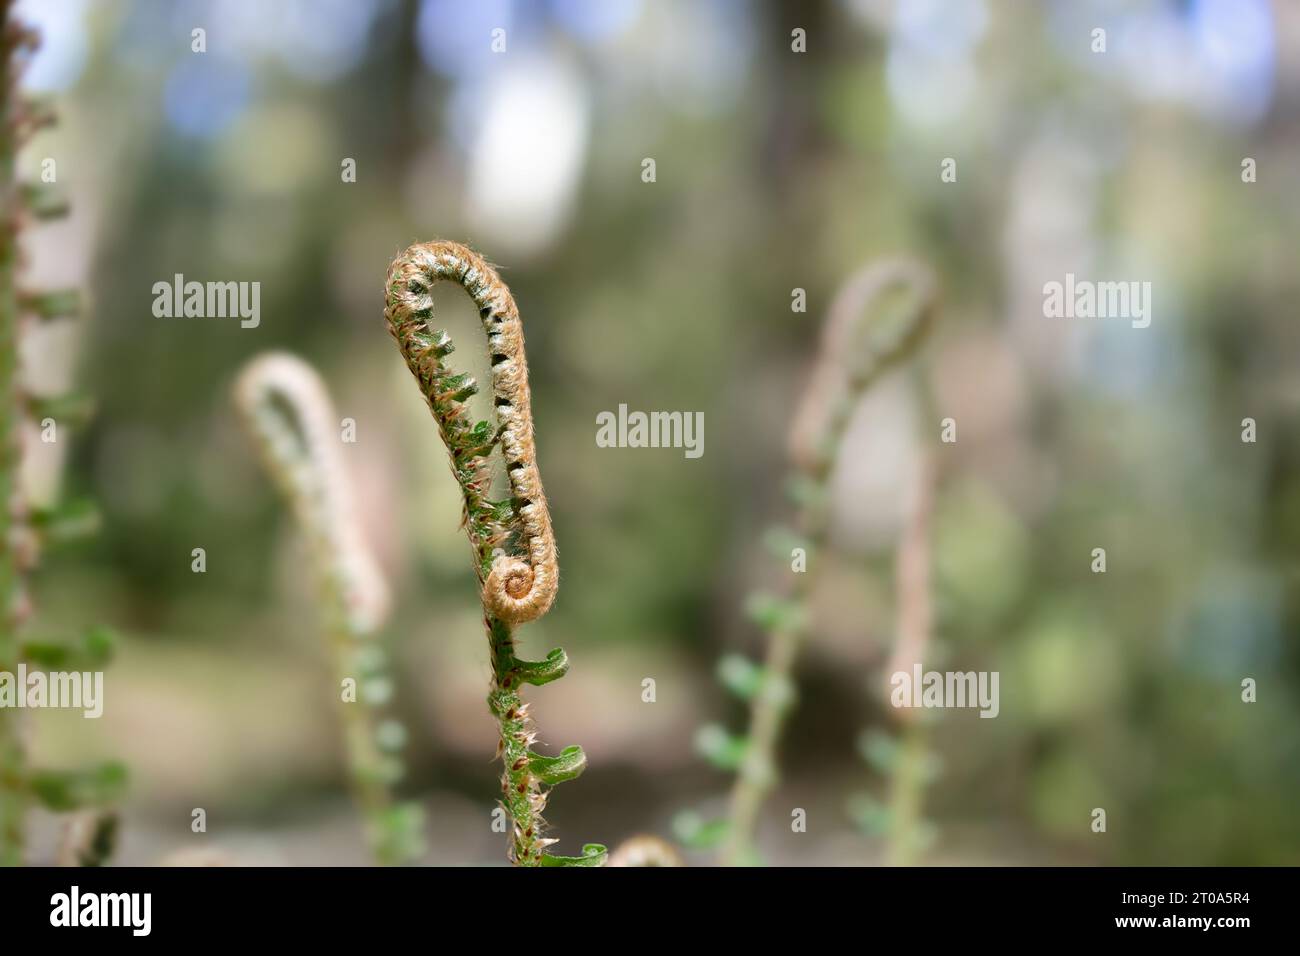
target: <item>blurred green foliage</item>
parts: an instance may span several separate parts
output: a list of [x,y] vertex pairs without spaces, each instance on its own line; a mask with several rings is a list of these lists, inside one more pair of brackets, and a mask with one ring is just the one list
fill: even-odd
[[[378,2],[355,63],[333,79],[304,79],[200,2],[161,16],[146,3],[95,3],[84,17],[88,55],[48,146],[71,185],[81,231],[60,248],[90,267],[91,314],[75,377],[100,412],[76,437],[64,483],[100,503],[104,534],[52,562],[37,591],[51,623],[111,620],[126,636],[102,730],[134,767],[126,824],[185,840],[187,807],[220,807],[228,824],[273,835],[343,791],[342,767],[324,735],[329,704],[301,674],[320,667],[293,530],[240,447],[225,395],[239,363],[263,348],[290,348],[319,367],[360,438],[348,450],[371,535],[401,597],[393,635],[415,790],[437,804],[428,821],[443,862],[499,858],[489,818],[495,771],[483,759],[487,673],[446,460],[382,324],[386,263],[413,240],[464,239],[500,264],[524,315],[541,463],[560,547],[562,587],[554,611],[527,636],[534,652],[564,642],[584,693],[572,714],[544,701],[541,725],[584,742],[592,767],[552,817],[557,828],[615,842],[721,790],[725,777],[692,757],[691,729],[709,718],[736,727],[741,711],[711,680],[719,656],[760,646],[739,596],[768,566],[761,529],[782,515],[783,437],[833,288],[865,258],[900,250],[932,263],[945,289],[944,321],[927,360],[938,415],[959,421],[934,519],[938,666],[1002,672],[999,719],[950,712],[931,731],[946,772],[927,789],[927,816],[940,824],[934,862],[1295,863],[1300,852],[1300,653],[1300,410],[1294,386],[1299,107],[1294,10],[1270,4],[1268,105],[1251,113],[1255,88],[1224,87],[1236,110],[1206,111],[1214,64],[1192,47],[1163,88],[1120,41],[1126,16],[1190,44],[1200,6],[1149,1],[1111,12],[1113,52],[1090,60],[1076,4],[974,4],[928,25],[939,52],[916,52],[907,27],[864,3],[646,4],[619,30],[593,40],[546,5],[515,15],[510,53],[456,75],[422,57],[420,4]],[[861,779],[857,729],[886,721],[878,669],[892,640],[892,540],[844,517],[842,544],[863,560],[818,596],[799,709],[784,742],[782,806],[809,806],[809,834],[793,834],[779,811],[760,840],[769,861],[871,862],[878,857],[843,808]],[[556,226],[529,246],[470,205],[497,142],[478,135],[499,118],[482,91],[513,68],[540,79],[543,64],[567,70],[582,101],[549,106],[546,137],[500,146],[536,173],[577,115],[572,194],[557,188]],[[1153,325],[1044,319],[1040,287],[1068,269],[1104,278],[1153,280]],[[619,407],[704,411],[707,454],[595,447],[595,415]],[[152,316],[150,287],[174,276],[261,282],[262,324]],[[215,99],[198,134],[171,115],[194,70]],[[845,516],[891,511],[889,482],[870,494],[839,484],[834,505]],[[469,343],[474,315],[441,294],[453,338]],[[81,754],[85,726],[50,725],[51,746]],[[865,418],[857,439],[905,426],[888,414]],[[209,23],[207,59],[189,52],[189,26]],[[791,27],[808,29],[809,53],[790,53]],[[1092,808],[1107,808],[1108,833],[1090,832]],[[1241,157],[1257,159],[1258,182],[1241,182]],[[791,313],[791,289],[807,289],[808,312]],[[863,450],[856,475],[889,468]],[[957,183],[939,181],[943,158],[957,158]],[[645,676],[660,682],[655,705],[640,700]],[[1107,549],[1107,573],[1089,571],[1093,548]],[[342,158],[357,159],[357,182],[340,181]],[[1244,417],[1258,421],[1258,442],[1240,441]],[[1245,677],[1258,680],[1258,703],[1241,702]],[[654,184],[639,179],[642,158],[658,160]],[[202,546],[209,569],[191,572],[190,549]],[[486,355],[463,365],[482,381]]]

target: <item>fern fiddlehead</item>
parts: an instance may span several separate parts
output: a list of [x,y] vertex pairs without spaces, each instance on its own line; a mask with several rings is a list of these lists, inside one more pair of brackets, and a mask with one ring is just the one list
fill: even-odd
[[[728,687],[750,701],[748,733],[738,738],[715,726],[701,732],[701,746],[716,764],[736,771],[725,824],[709,829],[721,843],[719,861],[725,865],[743,864],[755,859],[754,836],[763,802],[776,781],[776,752],[783,726],[796,697],[792,672],[808,628],[808,600],[818,563],[827,544],[829,484],[851,416],[863,395],[881,376],[910,357],[928,332],[936,310],[937,285],[931,271],[908,258],[874,262],[846,281],[834,301],[824,326],[819,358],[791,430],[789,447],[796,470],[791,492],[798,505],[798,531],[794,539],[804,551],[809,567],[797,575],[785,598],[755,594],[749,601],[749,613],[768,634],[766,657],[761,667],[736,655],[724,659],[719,673]],[[881,301],[895,289],[908,294],[908,304],[892,323],[882,319]],[[785,552],[790,536],[774,535]]]
[[[467,247],[444,240],[412,245],[394,260],[387,276],[385,316],[390,330],[436,421],[463,497],[464,521],[481,590],[493,675],[488,704],[498,723],[504,806],[512,822],[509,858],[524,866],[600,866],[606,859],[605,847],[588,843],[579,857],[551,856],[544,849],[557,841],[542,836],[549,788],[580,775],[587,761],[580,747],[566,747],[556,756],[543,756],[530,749],[537,738],[521,693],[523,684],[542,685],[563,677],[569,665],[564,651],[555,649],[539,662],[523,661],[515,655],[514,627],[542,616],[553,605],[558,585],[558,564],[550,517],[536,461],[527,366],[519,311],[509,290],[492,266]],[[488,339],[496,422],[472,422],[464,402],[478,391],[471,376],[454,373],[443,361],[455,348],[446,332],[433,329],[433,287],[442,280],[459,284],[476,304]],[[490,453],[500,444],[512,497],[503,501],[490,500]]]
[[325,385],[309,364],[287,353],[269,353],[251,360],[238,377],[234,391],[235,404],[257,448],[262,463],[293,512],[316,567],[337,687],[351,682],[355,695],[340,702],[350,781],[365,822],[368,844],[380,864],[406,863],[423,853],[420,807],[394,801],[391,789],[404,774],[398,751],[405,736],[402,727],[390,718],[382,721],[372,688],[388,684],[383,650],[372,642],[388,613],[389,597],[386,581],[365,542],[353,506],[351,487],[341,455],[339,423]]

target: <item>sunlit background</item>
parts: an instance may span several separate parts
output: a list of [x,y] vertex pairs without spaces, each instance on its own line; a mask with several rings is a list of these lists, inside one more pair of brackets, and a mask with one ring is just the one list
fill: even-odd
[[[581,743],[591,767],[556,792],[547,812],[563,853],[722,814],[730,778],[695,752],[700,726],[743,727],[744,709],[713,675],[725,652],[761,653],[763,636],[742,610],[749,590],[787,586],[790,564],[763,547],[765,529],[788,522],[786,434],[837,284],[874,256],[903,252],[930,263],[944,286],[941,320],[916,369],[932,399],[923,409],[902,375],[881,384],[854,418],[835,482],[835,550],[815,592],[812,634],[798,668],[800,698],[781,747],[782,781],[766,806],[759,844],[766,863],[874,864],[886,859],[890,715],[885,670],[896,634],[895,560],[910,478],[923,448],[942,458],[933,529],[934,667],[1000,672],[1000,717],[950,710],[927,724],[922,860],[935,863],[1300,863],[1300,594],[1300,324],[1300,5],[1262,0],[742,2],[738,0],[307,0],[152,3],[41,0],[20,5],[45,36],[25,83],[56,98],[62,121],[20,157],[30,179],[53,156],[74,215],[26,238],[32,281],[82,285],[91,307],[77,326],[40,329],[28,344],[27,373],[47,391],[70,382],[96,399],[97,417],[54,445],[32,443],[32,494],[95,498],[104,518],[98,539],[48,558],[36,581],[36,632],[69,633],[103,622],[123,635],[99,722],[48,712],[34,721],[33,755],[56,766],[117,756],[131,768],[118,862],[142,864],[207,849],[244,863],[364,863],[368,857],[347,791],[331,680],[303,544],[236,425],[228,389],[241,363],[266,348],[291,349],[317,365],[359,438],[344,449],[370,537],[393,586],[394,702],[410,733],[402,792],[426,808],[430,864],[503,862],[505,837],[490,828],[498,789],[487,652],[456,489],[434,426],[383,325],[382,282],[390,259],[412,242],[444,236],[470,243],[502,266],[525,318],[541,467],[559,540],[563,586],[553,612],[520,632],[530,657],[564,645],[574,666],[563,682],[529,691],[545,748]],[[1042,285],[1066,274],[1152,282],[1153,322],[1044,318]],[[619,407],[704,412],[706,453],[596,447],[595,415]],[[261,282],[261,323],[154,317],[152,285],[186,279]],[[488,362],[470,302],[449,287],[438,296],[463,366],[485,374]],[[941,417],[957,419],[958,442],[939,443]],[[1093,808],[1107,809],[1107,833],[1091,832]],[[1258,422],[1258,442],[1240,441],[1244,417]],[[794,807],[807,810],[807,833],[790,831]],[[1089,571],[1096,547],[1107,549],[1107,573]],[[206,549],[207,573],[190,571],[194,547]],[[189,828],[196,807],[208,811],[207,834]],[[1258,702],[1240,701],[1246,677],[1258,681]],[[808,312],[791,311],[793,289],[807,290]],[[193,28],[206,30],[206,53],[191,52]],[[944,159],[956,159],[957,182],[940,181]],[[43,817],[36,855],[56,838]]]

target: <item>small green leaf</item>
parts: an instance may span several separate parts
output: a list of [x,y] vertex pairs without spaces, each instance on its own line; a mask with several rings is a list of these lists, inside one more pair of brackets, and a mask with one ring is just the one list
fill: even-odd
[[719,725],[711,724],[703,727],[697,732],[695,739],[696,748],[708,761],[721,770],[733,771],[739,768],[744,761],[749,746],[747,738],[733,735]]
[[110,660],[115,652],[119,639],[118,634],[109,627],[99,626],[90,629],[85,634],[82,641],[83,650],[89,659],[100,664],[105,664]]
[[389,719],[381,722],[376,729],[375,736],[376,742],[380,749],[389,753],[394,753],[402,750],[407,741],[407,732],[405,727],[396,720]]
[[59,190],[52,188],[47,184],[40,183],[36,184],[27,184],[22,187],[23,204],[33,217],[39,220],[48,220],[58,218],[67,214],[70,207],[67,198]]
[[455,350],[455,346],[447,330],[435,330],[432,334],[430,345],[440,358],[450,354]]
[[353,649],[351,657],[353,667],[363,677],[381,677],[385,675],[387,670],[387,654],[382,646],[373,643],[357,646]]
[[75,427],[89,421],[94,415],[96,406],[92,398],[82,393],[69,393],[55,396],[27,396],[26,403],[28,412],[33,419],[40,422],[47,418],[53,418],[57,424]]
[[57,812],[66,812],[85,806],[111,803],[119,799],[126,787],[127,773],[125,766],[119,763],[109,763],[90,770],[74,771],[35,771],[28,777],[28,785],[37,800],[48,809]]
[[746,614],[759,626],[770,633],[798,631],[803,629],[806,615],[801,603],[763,592],[757,592],[750,595],[745,604]]
[[76,867],[98,867],[107,865],[117,847],[120,822],[118,814],[112,811],[91,811],[86,818],[72,821],[72,825],[76,834],[76,845],[71,848]]
[[21,650],[22,657],[27,661],[49,670],[95,670],[108,663],[114,652],[117,640],[115,633],[107,628],[100,627],[89,630],[77,642],[31,641],[24,643]]
[[92,536],[99,531],[101,524],[100,514],[94,503],[88,500],[76,500],[54,507],[35,510],[30,514],[30,522],[45,544],[56,545]]
[[423,332],[417,332],[411,333],[411,338],[419,349],[423,351],[431,352],[438,358],[444,357],[454,351],[454,346],[448,333],[444,330],[438,330],[431,333]]
[[672,828],[679,841],[691,849],[702,850],[717,847],[725,840],[729,831],[729,821],[725,819],[706,821],[695,811],[683,811],[674,818]]
[[827,492],[825,483],[804,474],[800,474],[791,478],[786,485],[786,492],[787,496],[793,504],[801,508],[817,509],[825,503]]
[[496,430],[491,423],[485,420],[481,420],[463,434],[459,441],[462,450],[460,454],[475,457],[484,457],[491,453],[496,441]]
[[848,811],[850,817],[861,832],[869,836],[879,836],[887,833],[891,820],[891,814],[888,808],[869,795],[862,794],[853,797],[850,801]]
[[424,837],[424,811],[420,805],[412,802],[404,802],[390,806],[371,819],[369,826],[376,857],[382,865],[398,865],[412,861],[422,856],[427,849]]
[[21,658],[28,663],[49,670],[74,670],[81,669],[72,666],[76,648],[67,644],[45,640],[33,639],[23,643],[20,648]]
[[564,748],[557,756],[549,757],[528,751],[528,771],[544,784],[551,786],[576,778],[586,769],[587,759],[581,747],[575,745]]
[[733,653],[725,655],[720,659],[717,669],[718,678],[725,688],[742,699],[752,699],[762,687],[765,679],[765,670],[743,655]]
[[442,398],[447,398],[456,402],[463,402],[478,393],[478,385],[475,379],[467,373],[460,373],[446,377],[440,390],[443,392]]
[[607,849],[604,845],[592,843],[583,845],[582,856],[575,857],[553,856],[545,853],[540,860],[540,865],[544,867],[602,867],[607,861]]
[[540,686],[564,676],[568,669],[569,663],[567,656],[563,649],[557,648],[550,651],[544,661],[516,661],[510,671],[517,676],[518,681]]
[[394,692],[392,680],[388,676],[372,675],[365,678],[359,689],[359,699],[369,707],[382,707],[388,705],[392,698]]
[[19,295],[19,303],[21,308],[44,320],[49,320],[76,316],[81,312],[82,298],[79,289],[71,288],[59,290],[39,292],[25,292]]
[[897,739],[877,729],[870,729],[859,735],[858,742],[858,751],[871,768],[882,775],[890,775],[898,765],[901,748]]
[[789,528],[778,526],[767,529],[763,536],[764,547],[778,560],[789,561],[795,548],[802,548],[806,554],[811,553],[811,547],[806,538]]

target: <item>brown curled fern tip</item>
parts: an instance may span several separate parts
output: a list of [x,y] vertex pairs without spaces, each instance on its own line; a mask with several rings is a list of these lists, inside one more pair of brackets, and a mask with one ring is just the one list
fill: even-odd
[[[816,477],[833,467],[845,431],[858,399],[884,374],[908,357],[928,334],[937,308],[938,284],[931,270],[920,262],[902,257],[872,262],[845,281],[833,301],[824,324],[817,363],[792,424],[789,444],[792,461],[801,472]],[[864,317],[873,317],[873,307],[894,290],[909,292],[914,305],[902,321],[890,326],[867,329]]]
[[[394,260],[387,277],[385,314],[388,326],[433,415],[449,453],[452,470],[464,500],[463,522],[473,550],[489,641],[493,676],[489,705],[499,724],[503,804],[511,820],[510,860],[524,866],[600,866],[607,853],[602,845],[586,844],[580,857],[556,857],[543,851],[556,840],[544,837],[543,813],[552,786],[580,775],[587,761],[580,747],[567,747],[554,757],[532,751],[537,735],[520,692],[523,684],[543,685],[562,677],[569,667],[566,654],[558,648],[534,663],[516,658],[513,627],[541,617],[551,608],[558,586],[558,563],[550,516],[537,465],[522,323],[512,295],[493,267],[478,254],[457,243],[442,240],[413,245]],[[447,332],[433,329],[433,287],[442,280],[461,285],[477,306],[488,340],[496,422],[473,422],[465,402],[479,390],[472,376],[452,371],[443,361],[455,349]],[[500,444],[511,494],[507,500],[491,500],[492,452]]]

